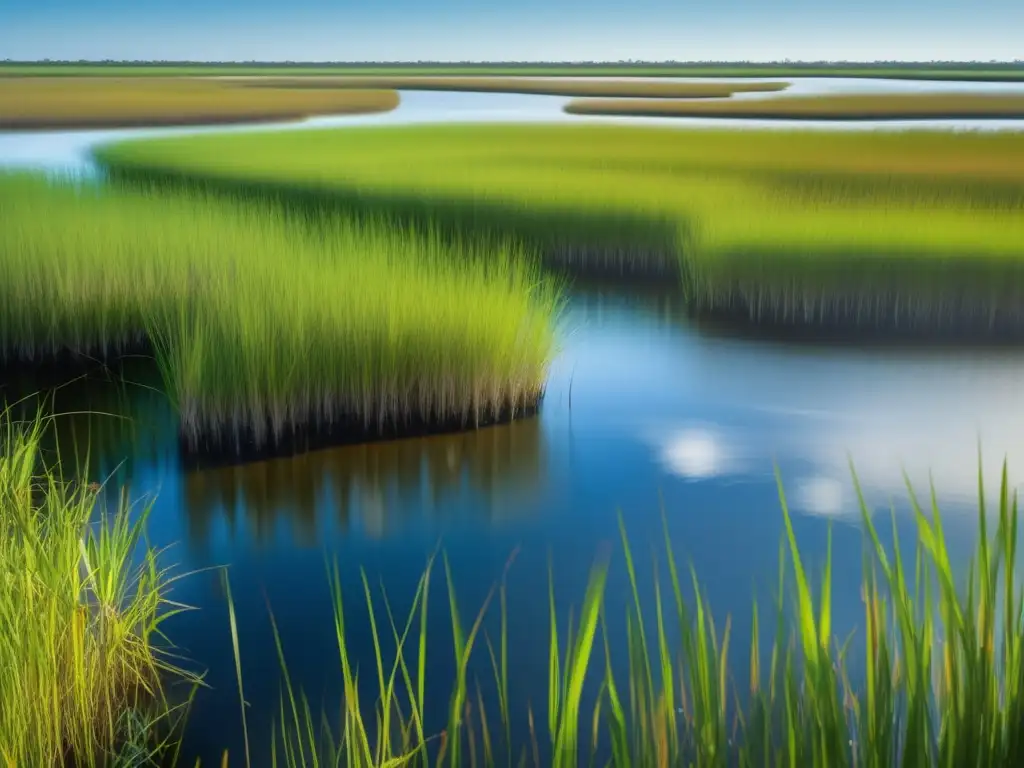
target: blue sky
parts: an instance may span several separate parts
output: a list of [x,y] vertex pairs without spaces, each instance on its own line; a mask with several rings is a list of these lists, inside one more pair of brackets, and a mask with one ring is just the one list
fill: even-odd
[[331,60],[692,60],[818,60],[1024,59],[1024,0],[655,0],[519,0],[499,3],[494,0],[0,0],[0,59],[54,59]]

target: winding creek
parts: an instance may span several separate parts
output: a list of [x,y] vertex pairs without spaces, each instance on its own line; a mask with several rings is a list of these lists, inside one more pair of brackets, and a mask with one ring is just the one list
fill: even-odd
[[[263,592],[274,610],[295,683],[305,686],[314,708],[340,684],[323,553],[338,557],[350,606],[361,598],[358,569],[364,566],[371,584],[384,583],[397,613],[403,616],[426,559],[440,542],[448,554],[466,615],[475,611],[517,546],[509,587],[512,693],[517,702],[541,702],[547,674],[547,556],[552,551],[558,601],[580,604],[588,568],[603,545],[616,543],[620,510],[636,550],[641,578],[649,579],[651,544],[660,544],[662,505],[680,564],[693,562],[717,617],[733,616],[734,672],[742,679],[753,590],[767,603],[774,583],[782,524],[774,474],[777,465],[789,494],[799,542],[820,566],[828,523],[833,529],[835,626],[841,636],[860,620],[861,533],[848,462],[852,459],[870,503],[883,509],[895,501],[899,534],[909,538],[913,523],[904,500],[903,469],[924,493],[931,475],[944,510],[954,558],[962,563],[973,543],[979,440],[988,481],[994,486],[1005,455],[1015,484],[1024,465],[1024,349],[794,343],[749,337],[690,322],[675,288],[627,288],[599,284],[574,287],[566,312],[560,353],[551,370],[548,394],[538,419],[468,434],[349,447],[225,469],[186,471],[179,465],[170,406],[147,388],[105,384],[99,376],[61,390],[58,408],[119,410],[133,416],[134,430],[109,433],[100,468],[140,497],[155,495],[149,534],[185,572],[230,563],[254,744],[264,743],[278,700],[278,669]],[[241,729],[226,605],[217,573],[206,571],[178,582],[173,598],[202,609],[174,619],[168,630],[185,655],[211,670],[194,711],[187,751],[214,763],[225,747],[240,756]],[[287,128],[439,121],[580,120],[560,113],[564,98],[497,94],[409,92],[396,112],[382,116],[312,119]],[[0,165],[90,173],[89,149],[122,137],[186,132],[171,129],[0,134]],[[806,79],[790,92],[914,89],[1021,89],[1022,85]],[[437,649],[428,674],[447,682],[454,673],[445,611],[435,610],[428,632]],[[609,588],[610,615],[622,615],[629,591],[616,559]],[[353,628],[354,653],[372,676],[370,634]],[[954,128],[1018,128],[1024,121],[957,121]],[[153,373],[142,367],[127,378],[142,380]],[[263,126],[188,130],[267,130]],[[440,607],[444,589],[439,582],[432,598]],[[662,120],[678,126],[712,121]]]

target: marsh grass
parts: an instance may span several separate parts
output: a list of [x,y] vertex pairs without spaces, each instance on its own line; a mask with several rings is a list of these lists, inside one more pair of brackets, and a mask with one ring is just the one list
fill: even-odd
[[0,78],[0,130],[189,125],[299,119],[319,114],[349,114],[387,112],[399,106],[398,93],[388,90],[317,91],[282,88],[243,88],[226,81],[179,78],[157,78],[151,79],[100,77],[92,78]]
[[7,407],[0,411],[0,711],[0,761],[6,766],[142,766],[174,754],[176,730],[187,711],[191,695],[173,700],[164,693],[168,680],[190,685],[193,693],[200,680],[180,667],[163,638],[160,626],[166,619],[185,608],[167,597],[176,578],[157,562],[160,553],[148,547],[142,535],[150,507],[134,508],[124,495],[109,512],[102,505],[98,486],[64,478],[59,456],[44,456],[41,445],[50,420],[37,415],[29,421],[18,421]]
[[[665,526],[664,569],[655,568],[653,600],[640,597],[648,591],[637,572],[629,539],[620,519],[621,547],[631,598],[625,619],[625,647],[609,643],[608,623],[623,620],[605,609],[608,560],[596,561],[578,612],[557,616],[551,578],[546,708],[528,712],[528,729],[513,733],[509,683],[506,572],[470,623],[462,617],[447,559],[443,563],[457,672],[451,691],[447,725],[438,732],[425,731],[428,597],[435,559],[429,560],[407,617],[395,617],[385,591],[374,596],[364,573],[359,590],[374,648],[371,669],[360,675],[347,643],[352,608],[343,599],[337,564],[329,568],[344,692],[340,722],[317,716],[287,676],[284,653],[275,627],[285,684],[269,749],[274,765],[417,766],[497,765],[570,766],[1015,766],[1024,757],[1021,733],[1024,623],[1017,568],[1018,508],[1004,468],[998,497],[991,506],[979,473],[977,545],[966,574],[955,574],[935,496],[923,502],[907,483],[916,532],[912,561],[892,519],[892,543],[888,546],[858,488],[865,543],[861,590],[864,616],[852,637],[838,637],[833,627],[831,529],[826,542],[824,563],[810,564],[799,550],[781,481],[779,495],[784,523],[777,584],[767,625],[754,603],[750,647],[733,651],[730,617],[715,619],[695,572],[682,573]],[[483,654],[493,674],[483,681],[467,674],[473,654]],[[482,628],[486,613],[496,604],[500,623],[495,642]],[[730,673],[738,652],[748,661],[749,680],[738,680]],[[853,677],[847,670],[855,653],[863,656],[863,674]],[[385,654],[381,637],[393,639],[394,657]],[[367,708],[366,689],[380,694]]]
[[568,114],[668,117],[711,117],[755,119],[820,120],[851,121],[857,120],[1012,119],[1024,117],[1024,96],[1015,94],[977,93],[941,94],[909,93],[901,94],[786,96],[754,101],[691,102],[644,98],[598,99],[574,99],[563,108]]
[[271,77],[240,80],[236,82],[259,88],[320,89],[370,88],[377,89],[512,93],[563,96],[634,97],[681,99],[706,98],[726,98],[738,93],[773,92],[785,90],[789,84],[784,82],[749,82],[733,83],[695,82],[687,83],[634,80],[607,81],[580,79],[518,79],[514,77],[441,77],[419,76],[389,77],[367,75],[354,77],[330,77],[318,76],[294,78]]
[[531,259],[516,246],[448,242],[428,230],[416,231],[381,220],[360,223],[335,217],[311,223],[285,216],[257,200],[231,202],[205,195],[47,184],[37,178],[0,177],[0,349],[5,355],[25,358],[69,351],[100,356],[136,349],[143,342],[152,348],[190,448],[214,445],[232,454],[254,444],[259,449],[320,428],[365,436],[480,425],[530,412],[540,400],[554,344],[554,320],[561,303],[558,283],[541,278]]
[[400,220],[430,221],[451,231],[510,232],[541,249],[555,266],[575,265],[577,272],[617,265],[620,273],[661,276],[679,271],[691,306],[695,312],[737,316],[764,324],[831,325],[921,333],[1020,334],[1024,328],[1022,276],[1024,269],[1024,141],[1019,134],[961,134],[921,131],[889,133],[700,130],[588,125],[584,126],[430,126],[305,132],[302,137],[284,135],[201,137],[123,143],[100,151],[100,160],[118,176],[162,183],[204,184],[215,190],[264,195],[298,205],[392,214]]

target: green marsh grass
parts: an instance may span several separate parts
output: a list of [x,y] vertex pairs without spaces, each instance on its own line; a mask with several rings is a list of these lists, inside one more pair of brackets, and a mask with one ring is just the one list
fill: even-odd
[[49,356],[66,350],[102,356],[150,345],[190,446],[221,435],[225,443],[265,445],[312,425],[389,432],[417,426],[474,426],[533,409],[541,396],[554,344],[554,321],[561,302],[557,283],[541,278],[531,259],[515,246],[446,241],[430,231],[335,217],[315,222],[291,219],[259,201],[232,202],[205,195],[52,184],[30,176],[0,176],[0,351],[8,357]]
[[299,119],[319,114],[349,114],[386,112],[398,107],[399,95],[391,90],[361,90],[333,91],[281,88],[243,88],[226,81],[179,78],[140,79],[136,78],[99,77],[95,78],[0,78],[0,130],[115,127],[254,122]]
[[852,121],[859,120],[993,119],[1015,119],[1024,117],[1024,95],[988,93],[932,94],[922,93],[899,94],[787,96],[755,101],[727,101],[720,103],[691,102],[644,98],[602,99],[581,98],[573,100],[563,108],[569,114],[668,117],[711,117],[753,119],[818,120]]
[[[436,559],[430,558],[406,617],[394,615],[386,592],[371,590],[365,573],[358,590],[374,649],[368,688],[381,694],[370,708],[346,639],[355,614],[343,598],[337,564],[329,567],[339,656],[345,684],[340,722],[318,716],[288,678],[284,653],[275,627],[284,679],[279,718],[268,745],[275,765],[416,766],[505,765],[573,767],[580,765],[649,766],[1015,766],[1024,756],[1020,727],[1024,689],[1024,620],[1017,567],[1018,507],[1004,468],[998,499],[987,499],[979,476],[977,542],[967,573],[955,573],[935,496],[923,501],[907,483],[915,530],[912,561],[898,536],[893,512],[891,545],[885,545],[875,516],[858,491],[865,544],[861,594],[865,611],[852,636],[837,636],[833,627],[831,529],[825,542],[824,563],[808,561],[798,547],[781,480],[779,490],[784,526],[772,611],[774,636],[765,635],[758,603],[753,603],[750,647],[733,649],[730,617],[715,617],[694,571],[682,571],[665,525],[663,569],[655,568],[653,598],[645,602],[629,539],[620,519],[621,552],[632,597],[625,618],[604,608],[609,561],[597,560],[578,611],[557,616],[551,576],[546,707],[528,711],[529,728],[513,735],[509,694],[508,623],[505,574],[471,618],[462,617],[447,559],[443,563],[457,672],[451,691],[446,727],[435,733],[426,731],[428,655],[446,651],[427,648],[428,594]],[[492,679],[478,680],[466,673],[472,654],[483,654]],[[499,611],[499,632],[493,640],[482,627],[492,605]],[[625,646],[610,644],[608,626],[625,619]],[[731,672],[738,654],[748,661],[749,679],[737,680]],[[863,672],[854,677],[847,671],[854,654],[863,656]],[[382,635],[394,640],[394,657],[383,652]]]
[[554,263],[590,271],[609,264],[649,275],[681,270],[690,305],[699,311],[733,313],[765,322],[829,323],[926,329],[967,326],[982,333],[1023,326],[1021,283],[1024,266],[1024,135],[1009,133],[680,130],[642,126],[474,126],[452,125],[311,131],[301,135],[210,136],[127,142],[103,149],[98,156],[116,175],[162,182],[175,181],[366,211],[386,211],[404,220],[428,221],[454,229],[510,233],[542,248]]
[[142,537],[149,507],[133,508],[123,495],[111,511],[104,508],[98,488],[65,476],[59,458],[44,456],[41,446],[50,420],[39,417],[20,422],[6,409],[0,411],[0,716],[0,763],[6,766],[75,766],[144,765],[174,752],[174,731],[188,707],[190,697],[173,704],[164,692],[168,680],[196,684],[200,681],[179,667],[162,637],[161,623],[184,608],[168,599],[175,578],[157,562],[160,553],[149,548]]

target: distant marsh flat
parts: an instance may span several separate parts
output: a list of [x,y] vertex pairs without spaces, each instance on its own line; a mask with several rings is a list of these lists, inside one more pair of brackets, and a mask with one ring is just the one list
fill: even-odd
[[380,89],[513,93],[564,96],[671,98],[725,98],[737,93],[782,91],[789,86],[784,82],[655,82],[640,80],[547,79],[531,79],[503,77],[360,76],[356,77],[293,77],[289,78],[269,77],[231,81],[258,87],[304,88],[319,89],[371,88]]
[[0,130],[188,125],[298,119],[320,114],[347,114],[387,112],[399,105],[399,95],[391,90],[319,90],[276,88],[244,88],[225,81],[178,78],[140,79],[134,78],[15,78],[0,78]]
[[1024,118],[1024,92],[1019,94],[959,93],[935,94],[921,93],[903,94],[784,96],[760,100],[702,102],[659,99],[575,99],[564,108],[567,113],[582,115],[620,115],[625,116],[813,120],[879,120]]

